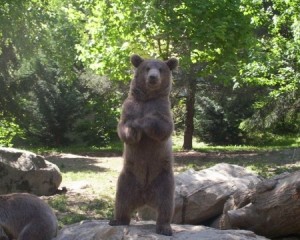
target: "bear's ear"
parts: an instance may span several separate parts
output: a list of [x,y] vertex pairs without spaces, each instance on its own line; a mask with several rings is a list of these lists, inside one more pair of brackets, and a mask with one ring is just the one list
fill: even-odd
[[178,60],[175,58],[171,58],[166,61],[165,62],[168,66],[170,69],[171,70],[173,70],[177,68],[178,64]]
[[138,68],[139,65],[144,61],[143,58],[142,59],[139,55],[135,54],[131,56],[131,63],[132,63],[134,67]]

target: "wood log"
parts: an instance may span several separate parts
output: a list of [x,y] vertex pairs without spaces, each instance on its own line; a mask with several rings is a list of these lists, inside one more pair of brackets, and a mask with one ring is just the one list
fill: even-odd
[[271,179],[259,182],[250,197],[250,203],[244,206],[241,203],[241,208],[230,210],[223,214],[220,223],[222,229],[244,229],[253,231],[257,234],[272,238],[277,237],[300,234],[300,170],[291,174],[285,173]]
[[[175,208],[172,222],[179,224],[206,224],[214,218],[222,215],[224,207],[224,204],[231,195],[239,192],[238,196],[243,196],[240,193],[248,192],[257,185],[258,182],[262,181],[262,178],[248,171],[244,168],[239,166],[224,163],[220,163],[210,168],[199,171],[195,171],[191,169],[185,172],[178,174],[175,178],[176,185],[175,196]],[[148,208],[144,208],[138,210],[138,218],[145,220],[156,220],[156,214]]]

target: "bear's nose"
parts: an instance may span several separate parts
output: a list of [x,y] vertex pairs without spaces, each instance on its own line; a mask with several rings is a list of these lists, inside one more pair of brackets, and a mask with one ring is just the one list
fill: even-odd
[[152,84],[156,84],[157,83],[157,79],[158,79],[156,75],[150,75],[149,78],[149,83]]

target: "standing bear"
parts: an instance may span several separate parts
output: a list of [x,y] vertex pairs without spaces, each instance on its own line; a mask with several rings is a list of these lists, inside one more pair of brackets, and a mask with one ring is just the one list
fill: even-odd
[[172,231],[170,223],[173,215],[174,205],[174,186],[173,163],[172,146],[171,135],[173,131],[173,121],[170,106],[169,96],[172,84],[171,73],[178,65],[178,59],[172,58],[166,61],[154,60],[145,60],[136,54],[131,57],[131,62],[135,68],[135,74],[130,86],[129,94],[122,107],[122,112],[118,127],[118,134],[120,138],[124,143],[124,153],[123,151],[124,164],[118,180],[117,186],[115,210],[115,219],[110,221],[110,225],[129,225],[132,213],[136,209],[145,205],[155,209],[157,213],[156,230],[157,234],[172,235]]

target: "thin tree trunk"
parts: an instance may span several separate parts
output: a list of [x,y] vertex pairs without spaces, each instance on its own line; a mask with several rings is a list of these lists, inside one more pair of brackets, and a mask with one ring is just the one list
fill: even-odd
[[186,110],[185,123],[184,138],[183,149],[187,150],[191,150],[193,146],[192,147],[192,142],[194,130],[194,123],[195,103],[196,85],[196,81],[193,79],[189,79],[189,82],[187,91],[188,93],[186,101]]

